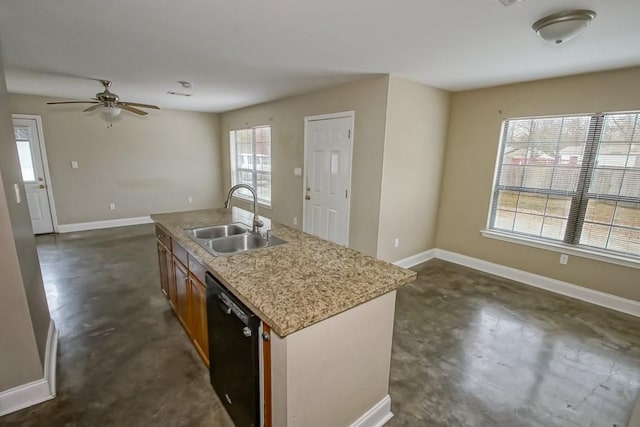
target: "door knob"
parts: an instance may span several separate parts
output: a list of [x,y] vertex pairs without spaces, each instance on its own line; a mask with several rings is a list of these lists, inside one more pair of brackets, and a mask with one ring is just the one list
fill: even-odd
[[307,194],[305,197],[305,200],[310,200],[311,199],[310,195]]
[[44,181],[44,178],[40,177],[38,177],[38,181]]
[[39,187],[41,189],[43,189],[47,187],[43,184],[40,184]]

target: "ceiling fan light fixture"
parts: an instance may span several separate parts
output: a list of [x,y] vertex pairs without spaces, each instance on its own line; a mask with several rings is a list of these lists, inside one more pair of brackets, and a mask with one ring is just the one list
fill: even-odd
[[573,38],[583,31],[586,27],[596,16],[596,12],[589,10],[571,10],[553,14],[545,17],[537,21],[532,25],[532,29],[544,40],[557,44],[560,44]]
[[101,113],[105,119],[113,119],[119,116],[121,112],[122,109],[116,106],[105,106],[101,111]]

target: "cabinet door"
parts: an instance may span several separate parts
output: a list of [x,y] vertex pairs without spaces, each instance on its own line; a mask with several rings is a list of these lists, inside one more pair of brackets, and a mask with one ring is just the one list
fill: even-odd
[[169,301],[173,311],[177,313],[177,296],[176,277],[175,268],[173,264],[173,260],[172,255],[170,251],[166,250],[165,253],[165,264],[167,267],[167,271],[168,291]]
[[160,277],[161,290],[168,298],[169,292],[169,269],[167,265],[166,248],[158,240],[157,244],[159,265]]
[[206,295],[205,286],[192,276],[190,280],[191,285],[190,316],[191,323],[190,327],[193,340],[197,350],[207,365],[209,365],[209,356],[208,335],[207,318]]
[[190,323],[189,314],[189,310],[190,286],[188,272],[186,269],[178,259],[174,258],[174,264],[176,288],[176,312],[181,322],[189,334],[191,334],[189,327]]

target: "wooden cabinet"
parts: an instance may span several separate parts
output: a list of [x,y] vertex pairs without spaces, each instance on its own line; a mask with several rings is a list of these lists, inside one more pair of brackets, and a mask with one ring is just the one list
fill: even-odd
[[167,249],[165,253],[165,263],[167,267],[167,272],[168,294],[169,302],[174,312],[176,311],[177,297],[176,283],[175,272],[173,266],[173,259],[171,251]]
[[161,290],[168,299],[169,293],[169,269],[167,263],[167,259],[166,255],[167,249],[162,245],[160,241],[157,241],[157,246],[159,266]]
[[207,365],[209,365],[208,327],[207,320],[206,289],[204,285],[192,275],[190,278],[190,328],[192,339],[197,350]]
[[190,290],[191,286],[187,268],[174,256],[173,263],[175,275],[176,291],[176,297],[175,312],[189,335],[191,335],[190,326]]
[[192,341],[196,349],[207,366],[209,365],[208,329],[207,316],[205,277],[206,271],[205,267],[167,233],[157,225],[156,230],[160,274],[161,290],[166,295],[175,314]]
[[171,237],[167,232],[163,230],[160,226],[156,225],[156,236],[158,240],[164,247],[169,249],[170,251],[172,246]]

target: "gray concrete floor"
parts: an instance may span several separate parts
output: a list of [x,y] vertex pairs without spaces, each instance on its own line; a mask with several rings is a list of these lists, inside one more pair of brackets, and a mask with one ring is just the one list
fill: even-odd
[[390,392],[394,417],[389,426],[582,426],[625,427],[640,388],[640,319],[562,296],[438,260],[417,267],[418,279],[398,291],[391,370]]
[[[389,426],[625,426],[640,386],[640,319],[614,312],[447,263],[433,261],[418,267],[418,280],[398,291],[390,387],[394,416]],[[60,333],[57,368],[58,398],[1,418],[1,426],[227,426],[231,424],[209,384],[208,373],[175,318],[160,291],[153,226],[146,225],[59,235],[39,236],[37,240],[50,309]]]

